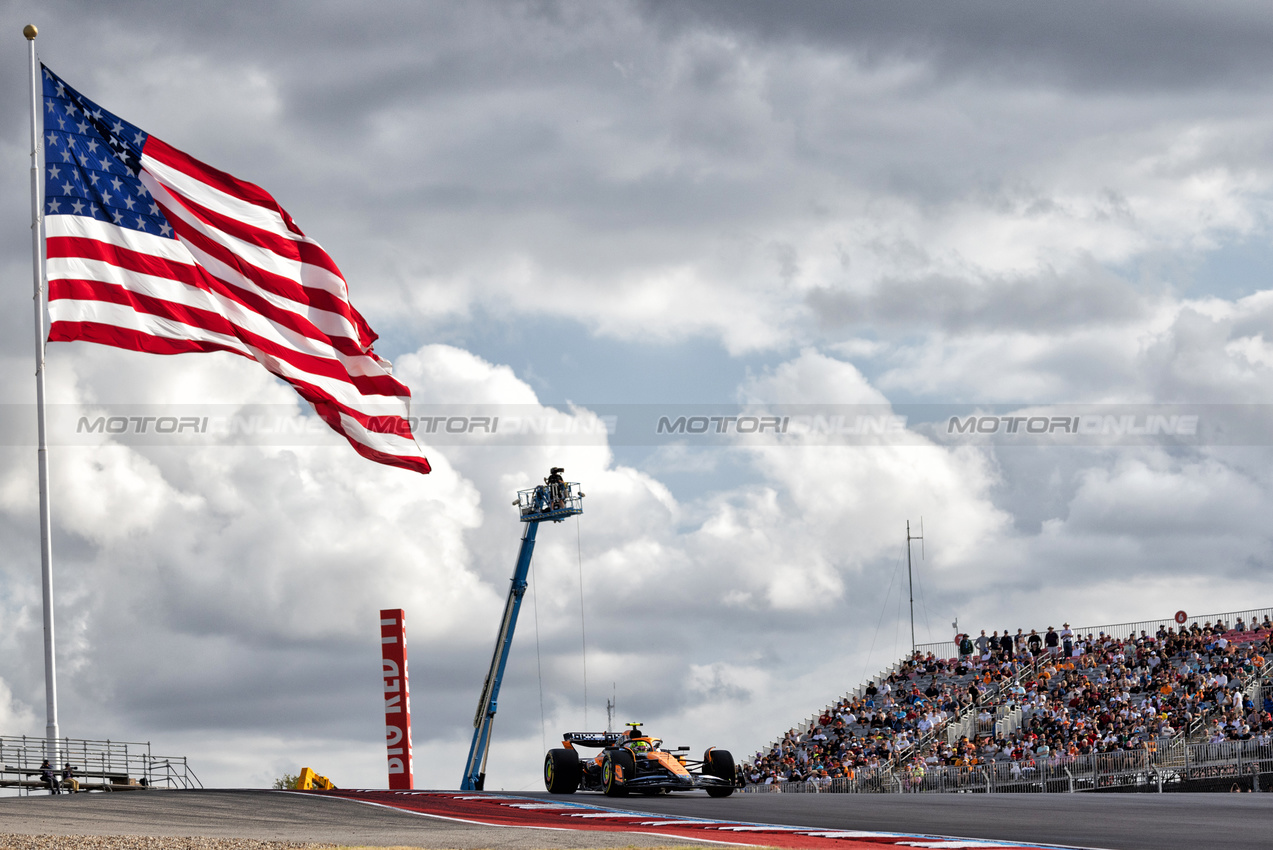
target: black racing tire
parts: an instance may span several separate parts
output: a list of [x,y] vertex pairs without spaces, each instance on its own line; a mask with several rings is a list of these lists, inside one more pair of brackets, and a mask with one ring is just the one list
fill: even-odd
[[731,785],[727,787],[709,787],[705,789],[710,797],[719,798],[730,796],[733,792],[736,773],[735,764],[731,752],[715,748],[709,748],[704,754],[702,772],[707,775],[713,776],[728,781]]
[[605,796],[618,797],[625,796],[629,793],[625,781],[635,775],[635,759],[632,753],[622,749],[609,750],[605,755],[602,766],[602,789]]
[[554,794],[572,794],[578,789],[582,773],[582,767],[576,750],[565,748],[557,748],[549,751],[544,761],[544,780],[547,791]]

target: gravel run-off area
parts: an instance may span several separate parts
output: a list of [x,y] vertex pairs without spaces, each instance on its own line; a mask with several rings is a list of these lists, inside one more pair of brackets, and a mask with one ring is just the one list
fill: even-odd
[[[189,837],[88,836],[19,835],[0,833],[0,850],[333,850],[373,850],[366,846],[359,848],[341,845],[217,838]],[[672,847],[659,848],[644,847],[640,850],[691,850],[684,846]],[[418,850],[419,849],[400,847],[375,847],[374,850]],[[627,850],[636,850],[635,845],[628,845]],[[702,845],[696,845],[692,850],[702,850]],[[497,844],[491,850],[498,850]]]
[[17,835],[0,833],[0,849],[5,850],[96,850],[316,850],[335,846],[304,843],[217,838],[185,837],[96,836]]

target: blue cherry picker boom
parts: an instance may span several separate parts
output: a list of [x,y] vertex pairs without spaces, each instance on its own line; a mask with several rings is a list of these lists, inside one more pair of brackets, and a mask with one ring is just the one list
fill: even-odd
[[578,483],[567,482],[562,478],[563,468],[553,467],[542,485],[519,491],[513,505],[518,507],[520,520],[524,526],[520,548],[490,667],[484,683],[474,721],[474,733],[461,784],[461,791],[483,791],[492,724],[496,713],[498,695],[513,638],[520,606],[525,592],[538,526],[543,521],[560,522],[571,516],[581,514],[584,495]]

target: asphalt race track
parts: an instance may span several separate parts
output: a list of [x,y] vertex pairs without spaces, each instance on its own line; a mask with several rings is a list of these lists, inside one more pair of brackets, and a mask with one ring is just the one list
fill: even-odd
[[[583,793],[563,798],[540,794],[494,795],[582,803],[667,816],[695,817],[830,829],[875,830],[1119,850],[1196,850],[1220,846],[1228,850],[1267,850],[1273,846],[1273,794],[940,795],[737,795],[720,801],[697,795],[615,800]],[[218,791],[212,790],[0,798],[0,832],[35,834],[196,836],[446,848],[556,848],[644,846],[673,843],[664,838],[631,833],[581,832],[492,827],[441,820],[340,799],[262,791]]]
[[[746,794],[718,800],[695,796],[626,799],[607,803],[613,807],[651,812],[825,828],[915,832],[954,837],[1066,845],[1111,850],[1198,850],[1222,847],[1226,850],[1270,850],[1273,846],[1273,794],[1202,793],[1134,794],[958,794],[890,795],[846,794]],[[547,793],[522,796],[551,799]],[[605,797],[597,797],[598,805],[607,805]]]

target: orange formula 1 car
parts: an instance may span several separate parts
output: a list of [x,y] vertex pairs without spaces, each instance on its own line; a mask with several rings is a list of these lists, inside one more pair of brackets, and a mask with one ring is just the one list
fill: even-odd
[[[644,736],[638,723],[629,723],[629,732],[566,733],[563,737],[563,747],[549,750],[544,763],[545,786],[551,794],[568,794],[580,789],[602,792],[609,796],[623,796],[629,793],[655,794],[703,789],[712,797],[728,797],[736,786],[734,759],[728,751],[709,747],[700,762],[687,757],[688,746],[665,751],[660,739]],[[582,759],[576,747],[601,748],[601,753],[592,758]]]

